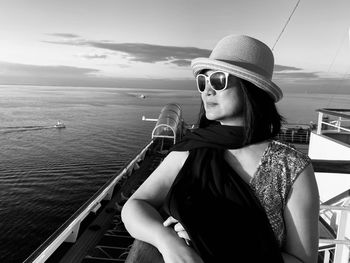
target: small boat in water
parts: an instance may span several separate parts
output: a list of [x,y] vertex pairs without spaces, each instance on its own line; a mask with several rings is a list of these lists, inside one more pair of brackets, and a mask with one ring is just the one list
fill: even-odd
[[[191,132],[191,128],[184,125],[180,106],[176,104],[167,104],[162,110],[152,133],[152,139],[140,152],[100,189],[36,250],[26,259],[25,263],[34,262],[79,262],[88,263],[125,262],[134,241],[124,227],[120,214],[122,206],[131,195],[163,160],[171,146],[179,140],[185,132]],[[350,120],[350,110],[320,109],[317,128],[306,127],[307,132],[308,154],[312,161],[319,189],[321,206],[319,224],[319,262],[349,263],[350,233],[349,235],[350,223],[348,215],[350,211],[350,127],[342,125]],[[323,113],[336,119],[324,118]],[[294,127],[287,127],[294,131]]]
[[65,124],[63,122],[59,121],[53,126],[56,128],[60,128],[58,129],[62,128],[66,128]]

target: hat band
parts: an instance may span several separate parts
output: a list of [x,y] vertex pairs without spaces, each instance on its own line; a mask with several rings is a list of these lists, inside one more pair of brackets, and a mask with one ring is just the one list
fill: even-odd
[[272,79],[272,74],[269,73],[263,69],[253,64],[246,62],[237,61],[218,59],[213,59],[216,60],[221,61],[235,66],[240,67],[246,70],[262,76],[270,80]]

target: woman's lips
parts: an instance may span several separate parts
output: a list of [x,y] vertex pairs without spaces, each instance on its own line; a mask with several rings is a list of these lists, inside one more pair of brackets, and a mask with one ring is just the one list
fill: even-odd
[[212,102],[207,102],[206,105],[208,108],[213,107],[214,107],[219,104]]

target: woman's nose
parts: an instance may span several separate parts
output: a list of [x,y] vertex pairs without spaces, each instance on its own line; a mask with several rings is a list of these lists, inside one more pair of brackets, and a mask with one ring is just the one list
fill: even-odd
[[216,94],[215,90],[214,90],[209,82],[210,81],[206,81],[205,91],[204,89],[205,96],[206,95],[214,95]]

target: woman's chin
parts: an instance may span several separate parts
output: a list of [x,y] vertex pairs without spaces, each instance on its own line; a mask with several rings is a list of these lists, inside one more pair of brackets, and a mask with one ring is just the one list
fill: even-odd
[[206,118],[209,120],[215,121],[218,120],[218,116],[214,114],[206,113]]

